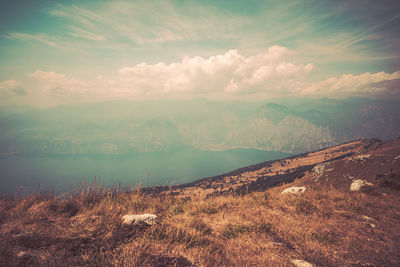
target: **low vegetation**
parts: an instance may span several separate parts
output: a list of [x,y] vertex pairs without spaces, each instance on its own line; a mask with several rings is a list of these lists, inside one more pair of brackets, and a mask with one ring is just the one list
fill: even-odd
[[[399,240],[400,236],[400,199],[398,191],[382,187],[378,193],[370,190],[357,192],[347,192],[332,188],[314,186],[301,195],[281,195],[282,186],[257,193],[224,195],[203,199],[190,198],[182,199],[175,196],[153,196],[143,193],[138,189],[129,192],[92,185],[76,193],[57,197],[53,194],[40,192],[25,197],[0,200],[0,264],[4,266],[214,266],[290,266],[293,259],[301,259],[318,266],[400,266]],[[121,222],[121,217],[127,213],[153,213],[159,216],[157,224],[152,226],[140,225],[125,226]]]

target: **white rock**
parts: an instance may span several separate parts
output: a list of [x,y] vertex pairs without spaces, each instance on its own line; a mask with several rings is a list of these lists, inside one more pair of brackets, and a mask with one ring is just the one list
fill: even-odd
[[138,215],[132,214],[127,214],[122,217],[123,223],[124,224],[135,224],[144,223],[148,225],[152,225],[155,224],[157,219],[157,215],[153,214],[142,214]]
[[360,155],[356,157],[355,158],[355,159],[359,160],[363,160],[362,161],[366,159],[368,159],[372,156],[370,155]]
[[360,191],[361,188],[366,185],[373,185],[373,184],[366,181],[364,180],[358,179],[353,181],[350,187],[350,191]]
[[365,162],[365,160],[371,158],[371,155],[367,154],[363,154],[365,155],[360,155],[350,158],[347,159],[347,161],[354,161]]
[[306,261],[302,260],[294,259],[296,260],[292,260],[292,263],[297,267],[313,267],[313,264],[310,263]]
[[25,251],[20,251],[17,255],[17,257],[22,257],[27,254],[26,253]]
[[322,163],[317,165],[312,169],[313,175],[315,177],[314,182],[317,182],[321,176],[325,173],[329,172],[333,170],[332,168],[325,168],[330,165],[328,164],[330,163]]
[[313,175],[316,176],[321,176],[324,172],[325,166],[327,165],[323,164],[319,164],[315,166],[312,171],[313,171]]
[[287,193],[294,194],[301,194],[305,192],[306,191],[306,187],[302,186],[304,187],[300,187],[292,186],[294,187],[290,187],[286,189],[281,192],[283,194],[289,194]]
[[374,221],[376,220],[365,215],[363,215],[363,217],[365,220]]

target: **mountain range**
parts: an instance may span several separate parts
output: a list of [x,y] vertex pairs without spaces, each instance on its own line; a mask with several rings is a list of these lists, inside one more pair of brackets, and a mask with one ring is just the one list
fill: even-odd
[[131,101],[123,100],[85,104],[60,106],[43,109],[37,109],[25,106],[0,107],[0,154],[42,153],[49,154],[111,154],[120,155],[141,152],[172,151],[187,149],[212,150],[227,150],[239,148],[301,153],[356,139],[373,137],[385,140],[396,138],[400,135],[400,100],[377,100],[357,98],[345,99],[287,99],[253,103],[238,101],[212,101],[200,98],[188,100]]

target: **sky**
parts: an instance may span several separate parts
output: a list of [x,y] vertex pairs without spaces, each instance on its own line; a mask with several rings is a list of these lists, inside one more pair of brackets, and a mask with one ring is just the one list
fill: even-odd
[[334,1],[322,0],[274,1],[255,0],[151,1],[92,0],[88,1],[35,0],[0,0],[0,105],[29,105],[41,107],[75,103],[122,99],[150,99],[203,97],[208,99],[225,100],[229,99],[264,100],[280,97],[339,97],[400,98],[400,1],[394,0],[338,0]]

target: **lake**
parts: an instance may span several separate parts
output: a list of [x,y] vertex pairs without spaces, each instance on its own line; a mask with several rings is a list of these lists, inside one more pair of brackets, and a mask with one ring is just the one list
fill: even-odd
[[0,155],[0,195],[12,195],[16,193],[21,194],[36,191],[40,188],[57,192],[68,191],[71,187],[75,188],[81,183],[85,181],[89,183],[95,179],[109,186],[120,184],[125,185],[137,185],[141,182],[143,187],[157,185],[181,184],[194,181],[198,179],[217,175],[249,165],[261,162],[290,156],[291,154],[281,152],[250,149],[237,149],[225,151],[210,151],[190,150],[167,152],[138,153],[130,155],[49,155],[45,154],[33,155]]

